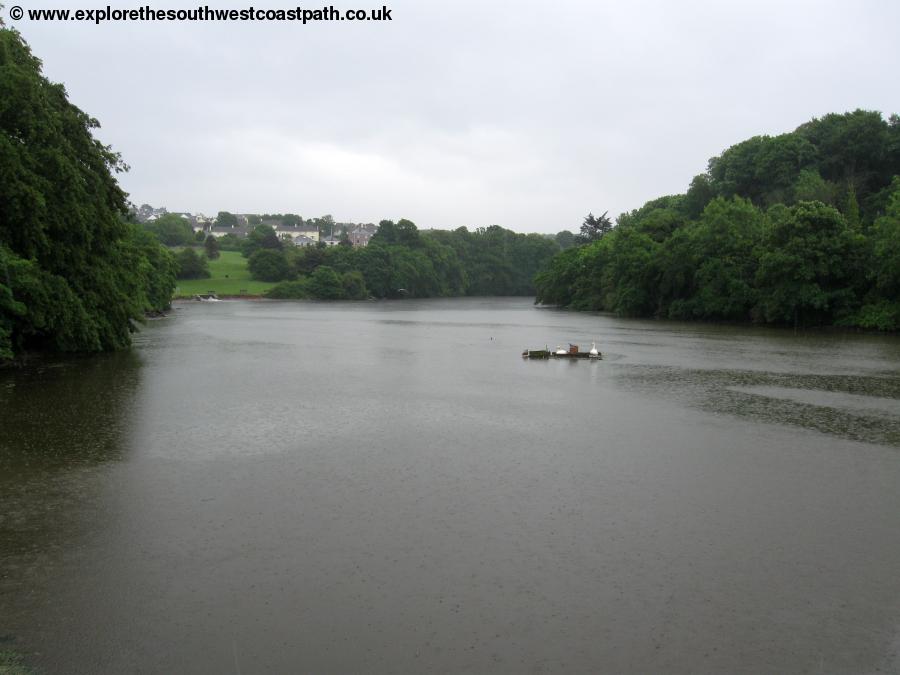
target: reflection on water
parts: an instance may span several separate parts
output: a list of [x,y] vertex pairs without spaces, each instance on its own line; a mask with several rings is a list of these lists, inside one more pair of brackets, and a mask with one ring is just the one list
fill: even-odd
[[[0,636],[46,672],[87,673],[154,672],[898,672],[900,576],[900,341],[894,336],[824,334],[616,319],[533,307],[526,299],[465,299],[342,304],[259,302],[189,303],[142,331],[131,354],[60,361],[0,375]],[[585,346],[596,340],[605,357],[601,362],[521,360],[521,349],[571,342]]]
[[16,639],[19,622],[27,623],[35,611],[53,613],[55,600],[47,591],[48,582],[58,570],[60,561],[79,548],[97,525],[110,517],[99,496],[109,462],[123,460],[124,439],[131,423],[132,402],[139,383],[140,359],[135,352],[85,358],[48,359],[0,372],[0,525],[0,634],[5,634],[7,648],[29,648]]
[[18,467],[42,468],[48,470],[54,467],[70,467],[74,464],[87,465],[119,458],[121,437],[129,422],[130,403],[138,386],[140,361],[135,351],[94,357],[46,360],[23,367],[0,371],[0,408],[3,412],[3,435],[0,439],[0,476],[7,477]]

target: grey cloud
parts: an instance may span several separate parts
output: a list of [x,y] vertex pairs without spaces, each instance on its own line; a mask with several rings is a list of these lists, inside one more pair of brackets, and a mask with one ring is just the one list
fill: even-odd
[[[872,0],[855,3],[817,2],[414,2],[389,0],[394,20],[385,24],[124,24],[16,23],[54,81],[65,82],[73,101],[104,124],[98,136],[121,152],[133,169],[120,180],[134,200],[190,211],[293,211],[309,216],[331,213],[341,221],[409,217],[423,227],[479,226],[495,223],[521,231],[576,229],[586,211],[620,213],[656,196],[684,190],[693,175],[705,169],[707,158],[750,135],[786,132],[815,115],[861,108],[900,112],[900,96],[889,75],[900,71],[900,55],[893,33],[900,21],[900,5]],[[249,4],[210,0],[209,5],[242,7]],[[37,0],[32,6],[74,6]],[[284,3],[256,1],[256,6],[283,7]],[[379,3],[337,4],[343,8]],[[171,1],[153,7],[184,6]]]

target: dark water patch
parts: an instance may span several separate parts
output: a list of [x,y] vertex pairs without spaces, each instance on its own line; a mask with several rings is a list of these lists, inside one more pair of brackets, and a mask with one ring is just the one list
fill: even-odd
[[851,440],[900,447],[900,377],[893,375],[827,375],[708,369],[687,369],[669,366],[620,366],[613,373],[621,387],[682,401],[707,412],[733,415],[761,422],[792,425]]

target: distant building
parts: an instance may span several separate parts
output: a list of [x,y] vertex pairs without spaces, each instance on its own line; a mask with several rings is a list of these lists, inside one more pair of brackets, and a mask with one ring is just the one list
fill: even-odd
[[338,245],[342,239],[340,237],[328,236],[320,239],[325,245],[329,247]]
[[279,237],[284,240],[293,240],[297,237],[303,237],[310,239],[314,242],[318,242],[320,238],[318,228],[314,225],[305,224],[289,226],[278,223],[277,225],[271,225]]
[[160,217],[169,213],[165,207],[155,208],[147,204],[144,204],[135,210],[135,215],[138,221],[143,223],[148,222],[152,222],[156,220]]
[[207,231],[211,235],[217,238],[222,237],[228,234],[232,234],[240,238],[245,238],[248,234],[248,228],[245,226],[234,226],[236,227],[212,225]]
[[291,243],[296,246],[312,246],[317,244],[317,240],[307,236],[299,234],[289,240],[285,238],[285,241]]
[[375,225],[363,225],[361,224],[353,226],[349,229],[345,230],[352,245],[360,247],[363,246],[367,246],[374,233],[377,229]]

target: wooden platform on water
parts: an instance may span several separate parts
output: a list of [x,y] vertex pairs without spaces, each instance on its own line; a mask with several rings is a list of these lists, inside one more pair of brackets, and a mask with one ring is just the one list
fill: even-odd
[[589,359],[591,358],[602,359],[602,354],[598,354],[596,357],[592,357],[590,353],[581,351],[575,352],[569,352],[558,354],[553,351],[545,350],[525,350],[522,354],[522,358],[535,359]]

